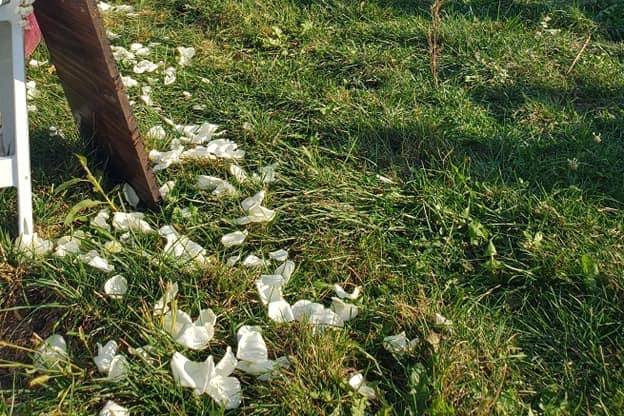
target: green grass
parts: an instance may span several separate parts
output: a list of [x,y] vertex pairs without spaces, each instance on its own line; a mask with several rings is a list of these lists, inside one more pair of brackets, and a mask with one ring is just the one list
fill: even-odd
[[[361,314],[341,331],[314,333],[306,325],[270,323],[256,293],[253,272],[222,265],[235,250],[223,250],[219,237],[237,228],[230,221],[240,215],[239,200],[218,200],[193,188],[196,174],[226,175],[223,165],[185,165],[157,174],[160,183],[173,177],[179,182],[170,202],[147,216],[153,225],[171,224],[203,245],[215,260],[213,268],[201,273],[185,272],[161,256],[164,240],[142,236],[112,260],[131,284],[124,302],[109,301],[101,293],[105,276],[75,261],[50,258],[35,264],[19,261],[12,249],[14,192],[0,192],[0,228],[5,231],[0,260],[4,340],[33,349],[32,331],[44,338],[53,332],[65,334],[74,366],[72,373],[56,374],[42,386],[29,388],[31,358],[14,347],[2,347],[2,365],[13,367],[1,374],[0,414],[95,414],[109,398],[130,408],[134,415],[205,415],[222,413],[206,395],[198,399],[173,385],[168,361],[177,347],[151,317],[151,306],[168,280],[180,282],[180,304],[195,314],[201,307],[212,307],[219,316],[215,340],[208,351],[190,357],[221,356],[227,345],[236,346],[236,329],[243,324],[261,324],[272,358],[289,354],[293,366],[270,384],[242,375],[244,400],[239,414],[319,414],[538,415],[619,415],[624,407],[624,213],[624,6],[618,0],[536,1],[448,0],[442,9],[439,87],[433,83],[427,37],[431,20],[428,1],[148,0],[136,2],[139,18],[106,20],[107,26],[122,37],[113,44],[162,42],[148,59],[175,63],[175,46],[195,46],[199,53],[171,87],[153,88],[153,100],[176,122],[214,121],[249,153],[243,164],[248,170],[277,161],[280,180],[269,188],[267,205],[279,211],[271,225],[252,227],[243,252],[265,253],[287,247],[298,268],[285,293],[290,302],[303,298],[329,302],[334,282],[364,285]],[[84,197],[98,198],[85,185],[54,194],[54,186],[84,174],[72,153],[89,153],[90,146],[77,136],[59,83],[45,68],[29,70],[42,91],[31,119],[36,220],[39,234],[53,239],[71,232],[62,224],[69,208]],[[131,357],[131,376],[119,385],[99,380],[92,361],[96,343],[117,338],[127,356],[127,346],[155,345],[157,360],[151,365]],[[415,353],[398,359],[382,348],[382,338],[403,331],[421,340]],[[369,402],[350,390],[345,380],[351,370],[360,369],[379,390],[379,399]],[[156,111],[137,103],[134,111],[143,132],[161,121]],[[437,311],[453,321],[450,330],[434,326],[432,318]],[[78,221],[71,228],[91,231],[96,246],[108,238]],[[197,207],[190,219],[181,219],[175,208]],[[540,34],[545,16],[559,32]],[[590,33],[592,40],[574,67],[569,69]],[[66,137],[48,137],[50,125],[58,126]],[[395,186],[378,182],[377,173],[394,178]],[[240,187],[242,198],[258,190],[252,185]],[[112,197],[119,201],[119,192],[103,177]],[[162,143],[148,143],[149,148],[163,149],[172,136]],[[191,101],[180,98],[185,90],[193,93]],[[123,74],[131,74],[131,67],[119,65]],[[47,59],[43,47],[35,58]]]

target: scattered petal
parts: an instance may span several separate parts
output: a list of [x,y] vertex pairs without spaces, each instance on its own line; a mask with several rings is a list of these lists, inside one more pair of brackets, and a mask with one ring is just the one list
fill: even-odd
[[108,400],[105,405],[99,412],[99,416],[129,416],[130,414],[129,410],[124,407],[119,405],[113,401]]
[[132,186],[127,183],[126,182],[123,186],[123,191],[124,197],[128,203],[132,208],[136,208],[140,202],[140,200],[136,192]]
[[90,266],[106,273],[113,272],[115,269],[113,265],[110,265],[106,259],[102,258],[96,250],[92,250],[87,253],[83,255],[79,256],[79,259]]
[[356,317],[359,311],[357,306],[350,304],[346,303],[341,299],[337,297],[333,297],[332,302],[331,309],[340,317],[342,321],[347,321]]
[[439,313],[436,313],[434,317],[434,322],[436,325],[450,327],[448,326],[452,326],[453,322],[445,317]]
[[294,320],[293,312],[290,304],[286,300],[281,299],[273,302],[270,302],[268,306],[268,315],[270,319],[276,322],[282,323],[283,322],[289,322]]
[[139,62],[133,67],[133,72],[138,74],[142,74],[146,72],[150,73],[156,70],[159,66],[159,65],[152,62],[148,60],[143,60]]
[[115,254],[120,253],[123,249],[123,247],[120,242],[119,242],[115,240],[110,240],[104,244],[104,250],[109,253],[111,254]]
[[254,268],[261,267],[267,264],[266,263],[263,259],[262,259],[252,254],[251,254],[247,256],[246,256],[242,263],[243,267]]
[[245,198],[241,204],[242,208],[245,212],[249,212],[250,209],[256,206],[260,206],[262,203],[265,197],[265,191],[260,191],[251,197]]
[[172,180],[171,180],[169,181],[168,181],[159,188],[160,196],[161,194],[162,199],[166,201],[168,199],[168,195],[173,189],[175,187],[176,181]]
[[361,373],[355,373],[349,380],[349,385],[357,392],[369,399],[375,399],[376,395],[375,390],[371,387],[367,385],[363,376]]
[[128,284],[126,278],[120,275],[115,275],[106,281],[104,285],[104,290],[106,295],[113,299],[121,299],[126,293],[128,289]]
[[346,299],[355,300],[360,296],[361,290],[361,286],[356,286],[351,294],[347,293],[340,284],[335,284],[334,287],[335,292],[338,297],[342,299]]
[[293,261],[289,260],[280,265],[275,271],[274,274],[283,276],[285,284],[287,284],[291,277],[295,269],[295,264]]
[[56,249],[54,254],[59,257],[64,257],[69,254],[76,254],[80,253],[80,250],[82,239],[76,235],[74,236],[64,236],[59,239],[56,244]]
[[103,347],[99,342],[97,345],[98,354],[94,357],[94,361],[100,373],[107,374],[110,370],[112,361],[117,352],[118,346],[117,342],[113,340],[109,340]]
[[213,195],[218,196],[224,195],[233,196],[237,194],[237,191],[235,187],[227,181],[213,176],[199,175],[197,179],[197,185],[198,189],[203,190],[211,190]]
[[62,362],[68,359],[66,342],[62,336],[57,334],[54,334],[47,338],[36,350],[37,355],[35,357],[35,366],[40,369],[49,369],[57,367]]
[[40,238],[36,232],[31,234],[23,234],[18,237],[15,244],[18,251],[22,252],[22,253],[31,257],[39,257],[44,256],[51,252],[54,245],[51,241]]
[[150,49],[147,47],[143,46],[143,44],[139,43],[132,43],[130,46],[130,50],[137,56],[146,56],[150,54]]
[[221,239],[221,243],[227,248],[240,245],[244,242],[249,232],[245,231],[237,231],[224,235]]
[[233,255],[235,256],[231,256],[227,259],[226,263],[228,266],[232,267],[240,260],[241,256],[242,255]]
[[237,359],[250,362],[260,362],[268,360],[268,350],[261,334],[260,328],[256,326],[251,326],[245,325],[240,328],[237,333],[238,345],[236,356]]
[[176,80],[176,72],[177,72],[175,67],[167,67],[164,71],[164,85],[172,85]]
[[283,276],[279,275],[262,275],[255,283],[262,303],[265,305],[281,300],[283,300],[282,290],[282,286],[285,284]]
[[394,184],[395,182],[391,179],[387,177],[377,174],[377,179],[381,182],[387,184]]
[[126,88],[127,89],[133,88],[138,86],[140,84],[135,79],[130,76],[122,76],[121,78],[122,82]]
[[276,181],[276,164],[270,164],[259,169],[260,173],[260,175],[259,176],[263,183],[267,184],[272,183]]
[[193,57],[195,56],[196,52],[195,48],[191,47],[178,47],[177,50],[180,56],[179,55],[178,61],[179,65],[184,66],[188,65]]
[[197,350],[202,350],[206,348],[214,336],[214,326],[216,322],[216,316],[210,309],[200,310],[200,316],[196,321],[192,321],[188,314],[180,310],[167,312],[163,318],[163,324],[165,329],[174,339],[178,343],[190,349]]
[[288,256],[288,251],[287,251],[283,249],[280,249],[269,253],[269,257],[274,260],[281,262],[287,260]]
[[247,178],[247,174],[244,169],[237,165],[233,164],[228,168],[230,173],[239,183],[243,183]]
[[406,336],[405,330],[404,331],[396,335],[384,337],[383,342],[384,348],[390,352],[394,353],[399,354],[405,353],[413,350],[417,345],[418,339],[414,339],[410,341]]
[[144,220],[144,214],[137,212],[126,213],[122,212],[116,212],[113,217],[112,224],[114,229],[120,231],[132,231],[142,233],[149,233],[154,231],[150,225]]
[[164,140],[166,137],[166,132],[162,125],[155,125],[148,130],[146,137],[151,140]]
[[108,209],[103,209],[98,212],[98,213],[91,221],[91,225],[95,227],[97,227],[110,231],[111,227],[108,223],[109,217],[110,219],[110,214]]
[[206,265],[209,261],[206,256],[206,250],[199,244],[189,239],[187,236],[181,235],[171,226],[167,225],[160,228],[159,234],[167,240],[164,250],[166,254],[171,255],[185,262],[193,262],[198,265]]

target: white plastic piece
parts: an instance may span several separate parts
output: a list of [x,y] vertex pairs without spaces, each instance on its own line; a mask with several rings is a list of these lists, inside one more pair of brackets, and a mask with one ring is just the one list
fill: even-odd
[[0,2],[0,48],[0,113],[0,123],[1,127],[0,140],[0,188],[13,187],[18,188],[18,229],[20,234],[29,235],[33,232],[32,207],[32,196],[30,172],[30,162],[25,73],[24,42],[23,37],[22,18],[19,1],[12,0],[7,3],[4,1]]

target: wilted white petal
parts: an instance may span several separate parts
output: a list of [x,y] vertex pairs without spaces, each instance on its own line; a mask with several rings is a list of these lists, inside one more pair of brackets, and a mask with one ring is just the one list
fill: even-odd
[[357,306],[350,304],[346,303],[341,299],[337,297],[332,297],[332,303],[331,308],[343,321],[347,321],[354,318],[358,315],[359,310],[358,310]]
[[321,313],[325,308],[322,304],[309,301],[310,300],[300,300],[293,304],[292,307],[293,315],[296,321],[309,320],[315,314]]
[[274,182],[276,179],[276,164],[270,164],[259,169],[259,177],[262,181],[262,182],[266,184]]
[[226,264],[231,267],[235,265],[240,260],[241,256],[242,255],[234,255],[227,258]]
[[295,269],[295,263],[292,261],[288,260],[281,265],[275,270],[274,274],[283,276],[284,277],[285,285],[289,281]]
[[236,357],[229,346],[228,346],[225,354],[223,358],[216,364],[215,369],[215,374],[221,376],[226,377],[231,375],[236,368],[238,361]]
[[132,43],[130,46],[130,50],[136,54],[134,55],[141,56],[145,56],[149,55],[150,51],[150,49],[149,48],[144,46],[140,43]]
[[80,251],[81,242],[81,238],[74,236],[64,236],[59,239],[56,244],[56,249],[54,254],[59,257],[63,257],[69,254],[78,254]]
[[387,177],[377,174],[377,179],[381,182],[387,184],[394,184],[395,182],[391,179]]
[[350,293],[346,292],[342,286],[338,284],[335,284],[334,287],[335,292],[338,297],[342,299],[346,299],[355,300],[360,296],[361,290],[361,286],[358,286],[354,288],[353,292],[349,294]]
[[192,58],[195,56],[196,52],[195,48],[191,47],[178,47],[177,50],[179,54],[178,62],[181,66],[185,66],[189,64]]
[[406,336],[405,330],[397,335],[385,337],[383,340],[383,344],[385,349],[391,352],[399,354],[407,352],[413,350],[417,345],[418,340],[414,339],[410,341]]
[[227,248],[240,245],[244,242],[249,232],[245,231],[237,231],[224,235],[221,239],[221,243]]
[[252,254],[246,256],[242,263],[244,267],[252,268],[261,267],[265,265],[266,263],[264,260]]
[[262,203],[265,197],[265,190],[264,192],[263,190],[250,197],[244,199],[241,204],[243,210],[247,213],[252,208],[256,206],[260,206]]
[[118,345],[116,341],[110,339],[103,347],[99,342],[97,345],[98,354],[94,357],[94,361],[99,371],[104,374],[108,374],[111,364],[113,357],[117,354]]
[[31,234],[21,234],[16,240],[16,246],[17,250],[31,257],[37,257],[44,256],[51,252],[54,245],[51,241],[40,238],[36,232]]
[[268,360],[268,350],[262,337],[260,329],[254,326],[243,326],[237,331],[238,345],[236,357],[240,360],[251,362],[260,362]]
[[145,86],[141,88],[141,94],[139,97],[145,104],[149,106],[153,106],[155,104],[154,103],[150,95],[152,90],[150,86]]
[[255,282],[261,300],[264,305],[267,305],[272,302],[278,301],[283,299],[282,291],[282,287],[285,283],[282,275],[263,275]]
[[151,72],[155,71],[158,67],[158,65],[148,60],[142,60],[133,67],[133,72],[139,74],[141,74],[147,72]]
[[439,313],[436,313],[434,317],[434,321],[436,325],[445,326],[450,326],[454,323]]
[[140,84],[135,79],[130,76],[122,76],[121,78],[122,82],[126,88],[127,89],[133,88],[138,86]]
[[118,354],[114,356],[110,364],[110,367],[107,378],[112,381],[118,381],[126,377],[129,371],[129,366],[126,357]]
[[117,61],[121,61],[127,63],[132,63],[136,62],[136,58],[134,54],[126,49],[126,48],[119,46],[111,46],[111,50],[114,58]]
[[184,312],[180,310],[174,312],[168,311],[163,318],[163,324],[165,329],[177,342],[186,347],[195,350],[201,350],[206,348],[214,335],[214,327],[216,320],[216,316],[211,310],[207,309],[200,312],[200,316],[196,321],[192,322],[190,316]]
[[87,253],[78,257],[80,260],[85,263],[92,267],[107,273],[114,271],[114,266],[109,264],[107,260],[101,257],[96,250],[92,250]]
[[108,400],[105,405],[99,412],[99,416],[129,416],[130,414],[129,410],[124,407],[119,405],[113,401]]
[[367,385],[362,374],[360,373],[355,373],[349,380],[349,385],[356,391],[369,399],[374,399],[376,396],[374,389]]
[[144,220],[144,214],[137,212],[126,213],[122,212],[116,212],[113,217],[112,224],[115,229],[119,231],[132,231],[142,233],[149,233],[154,231],[150,225]]
[[61,335],[55,334],[47,338],[36,350],[35,362],[35,366],[40,369],[50,369],[56,367],[68,358],[67,351],[67,346],[64,339]]
[[237,165],[233,164],[229,166],[229,170],[230,174],[240,183],[244,182],[247,178],[247,174],[244,169]]
[[274,260],[282,262],[286,260],[287,260],[288,256],[288,251],[287,251],[283,249],[280,249],[269,253],[269,257]]
[[159,188],[160,196],[161,194],[162,199],[166,201],[168,199],[168,195],[175,186],[176,182],[177,181],[171,180],[169,181],[168,181]]
[[263,223],[272,221],[276,215],[275,211],[265,207],[261,206],[255,206],[250,208],[247,217],[242,217],[247,219],[248,223]]
[[123,191],[124,197],[131,207],[136,208],[140,202],[140,200],[136,192],[132,186],[126,183],[123,186]]
[[115,275],[106,281],[104,285],[104,291],[110,298],[115,299],[120,299],[126,294],[128,287],[127,279],[120,275]]
[[293,312],[289,303],[282,299],[272,302],[270,302],[268,306],[268,315],[270,319],[276,322],[289,322],[294,320]]
[[176,73],[177,72],[175,67],[167,67],[164,71],[164,85],[170,85],[176,82]]
[[179,352],[176,352],[173,356],[171,362],[171,367],[174,380],[183,387],[188,387],[193,389],[195,394],[198,395],[205,393],[210,379],[214,372],[214,366],[213,357],[209,356],[204,362],[195,362],[191,361]]
[[104,229],[110,231],[111,227],[108,223],[108,219],[110,218],[109,210],[107,209],[103,209],[98,212],[98,213],[91,221],[91,225],[95,227],[103,228]]
[[146,135],[147,138],[153,140],[164,140],[166,137],[166,132],[164,128],[160,125],[155,125],[149,129]]
[[178,290],[178,285],[176,281],[176,283],[168,282],[165,288],[165,292],[161,298],[155,303],[154,308],[154,315],[162,315],[169,311],[169,303],[177,296]]
[[160,228],[159,233],[162,236],[166,238],[167,242],[165,246],[164,251],[166,254],[171,255],[184,261],[191,261],[200,266],[209,262],[206,256],[206,250],[199,244],[191,240],[186,236],[178,234],[173,227],[167,225]]
[[234,409],[240,406],[242,395],[240,383],[235,377],[227,377],[216,375],[210,381],[207,387],[206,392],[215,402],[227,409]]

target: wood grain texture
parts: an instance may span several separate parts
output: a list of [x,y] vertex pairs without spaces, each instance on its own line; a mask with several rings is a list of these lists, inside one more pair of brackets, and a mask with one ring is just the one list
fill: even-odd
[[93,137],[97,146],[108,156],[113,177],[131,184],[143,202],[149,207],[155,207],[160,199],[157,183],[153,174],[136,121],[132,114],[128,99],[107,39],[95,0],[39,0],[34,3],[35,13],[51,58],[61,82],[76,122],[83,137]]

